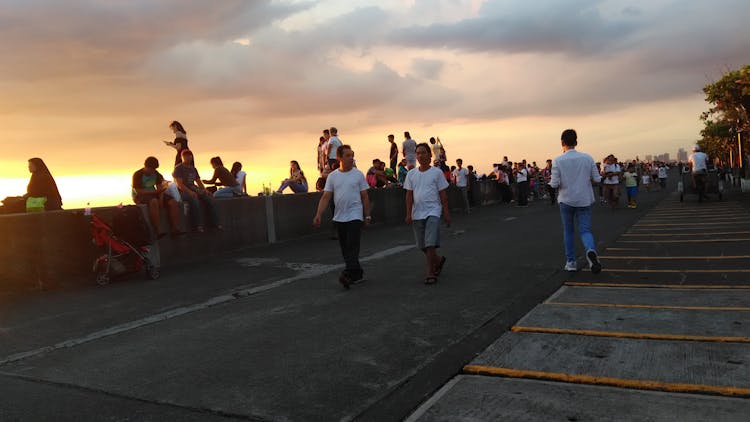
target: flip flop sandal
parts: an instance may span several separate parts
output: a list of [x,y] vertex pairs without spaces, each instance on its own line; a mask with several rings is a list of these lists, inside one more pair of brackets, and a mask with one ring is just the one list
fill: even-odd
[[446,258],[444,255],[441,260],[436,267],[434,272],[435,276],[439,276],[447,259]]
[[437,283],[437,277],[433,276],[429,276],[431,277],[426,277],[424,281],[424,284],[428,285],[432,285],[436,283]]

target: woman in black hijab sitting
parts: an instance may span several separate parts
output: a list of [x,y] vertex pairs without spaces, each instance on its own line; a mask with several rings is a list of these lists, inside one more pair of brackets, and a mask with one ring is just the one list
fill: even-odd
[[31,176],[27,189],[27,193],[23,198],[36,197],[46,197],[47,199],[44,207],[45,211],[62,210],[62,202],[61,197],[54,179],[43,160],[39,158],[31,158],[28,162],[28,166]]

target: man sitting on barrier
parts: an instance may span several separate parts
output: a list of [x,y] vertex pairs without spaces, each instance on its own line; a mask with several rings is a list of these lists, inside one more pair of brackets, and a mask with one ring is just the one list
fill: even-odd
[[163,177],[157,170],[159,163],[157,158],[153,157],[147,157],[144,163],[144,167],[133,174],[132,183],[132,193],[134,203],[146,205],[148,209],[149,220],[155,235],[159,238],[163,237],[167,233],[161,233],[160,226],[161,217],[160,212],[162,207],[167,209],[168,213],[168,220],[171,228],[171,232],[173,236],[182,234],[178,227],[179,216],[178,205],[176,201],[165,193],[167,186]]
[[207,192],[194,165],[194,158],[193,153],[189,150],[182,150],[181,155],[182,163],[176,166],[173,172],[173,177],[178,186],[182,200],[187,202],[190,205],[192,226],[198,232],[204,232],[203,216],[201,208],[201,203],[205,205],[208,211],[209,222],[209,226],[221,230],[222,228],[218,221],[218,217],[214,201],[210,193]]

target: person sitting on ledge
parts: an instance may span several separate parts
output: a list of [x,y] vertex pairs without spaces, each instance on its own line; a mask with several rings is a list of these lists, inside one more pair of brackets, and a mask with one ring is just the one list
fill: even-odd
[[40,158],[32,158],[28,160],[28,168],[31,174],[30,180],[27,189],[27,193],[23,197],[26,201],[29,198],[45,198],[43,206],[45,211],[62,210],[62,202],[60,194],[55,181],[44,161]]
[[179,210],[176,200],[164,194],[167,186],[163,177],[157,170],[159,163],[157,158],[153,157],[147,157],[144,163],[144,167],[133,174],[132,183],[132,193],[134,203],[147,205],[148,210],[149,220],[156,236],[160,238],[164,236],[160,229],[160,220],[161,222],[160,210],[162,207],[166,208],[172,235],[176,236],[184,233],[178,229],[179,215]]
[[215,185],[216,189],[212,196],[215,198],[226,198],[236,196],[240,196],[242,193],[241,188],[236,179],[229,170],[225,168],[220,157],[219,156],[211,158],[210,162],[214,170],[214,174],[210,180],[203,180],[203,184],[211,184]]
[[242,170],[242,164],[239,162],[234,162],[230,171],[230,172],[237,182],[239,186],[241,196],[247,196],[247,190],[246,179],[247,173]]
[[293,159],[290,163],[290,177],[284,180],[275,193],[280,194],[288,187],[295,193],[308,193],[308,184],[303,172],[300,167],[298,162]]
[[202,202],[208,210],[210,227],[220,230],[223,228],[218,222],[218,216],[212,196],[206,190],[194,165],[194,157],[192,151],[188,150],[182,150],[181,155],[182,163],[176,166],[173,172],[173,177],[178,186],[182,200],[187,202],[190,205],[192,225],[197,232],[204,232],[203,217],[201,207]]
[[408,172],[406,159],[402,159],[398,166],[398,173],[397,175],[398,183],[403,185],[405,179]]
[[[373,188],[377,188],[386,186],[387,182],[386,174],[384,170],[385,166],[383,162],[377,158],[372,161],[372,166],[367,172],[366,176],[366,180],[369,186]],[[381,163],[384,165],[381,167]]]

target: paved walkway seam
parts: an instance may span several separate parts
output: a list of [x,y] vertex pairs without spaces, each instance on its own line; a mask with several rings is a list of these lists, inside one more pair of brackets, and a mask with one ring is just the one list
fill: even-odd
[[554,302],[546,301],[545,305],[560,306],[594,307],[630,308],[643,309],[667,309],[690,310],[707,310],[730,311],[750,311],[750,307],[724,307],[702,306],[682,306],[660,305],[619,304],[597,303],[571,302]]
[[709,289],[723,290],[728,289],[736,289],[740,290],[745,289],[750,289],[750,285],[681,285],[659,284],[618,283],[598,283],[576,282],[565,282],[564,285],[574,287],[595,287],[626,288],[639,288],[672,289],[683,289],[687,290],[694,289],[700,290]]
[[589,336],[598,337],[624,338],[635,339],[691,341],[731,343],[750,343],[750,338],[744,337],[716,336],[706,336],[675,334],[649,333],[618,332],[614,331],[581,330],[577,329],[565,329],[542,327],[520,326],[513,326],[510,331],[516,332],[539,333]]

